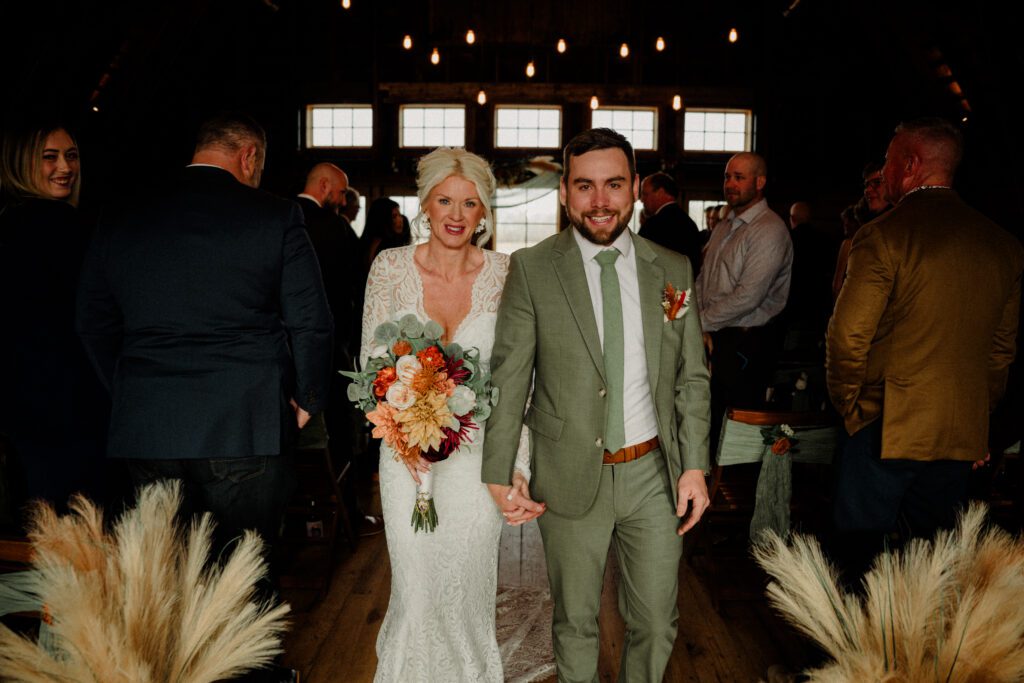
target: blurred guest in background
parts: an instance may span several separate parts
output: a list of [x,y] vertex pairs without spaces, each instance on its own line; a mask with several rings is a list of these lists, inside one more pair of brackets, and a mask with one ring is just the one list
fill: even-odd
[[391,199],[384,197],[380,197],[372,202],[367,212],[365,225],[361,239],[364,253],[364,267],[368,273],[369,266],[379,252],[385,249],[406,246],[411,243],[411,231],[407,222],[403,220],[399,205]]
[[109,404],[74,331],[75,300],[79,271],[89,236],[76,211],[81,184],[79,149],[74,138],[61,126],[38,126],[7,134],[0,155],[0,303],[5,323],[0,341],[0,436],[8,439],[19,472],[10,483],[24,498],[44,498],[61,508],[76,490],[104,502],[104,453]]

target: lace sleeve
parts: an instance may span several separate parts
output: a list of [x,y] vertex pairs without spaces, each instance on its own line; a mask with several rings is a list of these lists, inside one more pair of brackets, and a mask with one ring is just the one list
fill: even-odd
[[515,470],[520,472],[529,484],[532,474],[530,466],[530,445],[528,428],[524,425],[522,430],[516,457],[515,466]]
[[388,281],[389,277],[389,270],[386,252],[381,252],[374,260],[371,266],[366,285],[362,321],[362,334],[359,361],[359,367],[363,369],[373,347],[374,331],[379,325],[387,320],[390,308],[391,291],[392,287]]

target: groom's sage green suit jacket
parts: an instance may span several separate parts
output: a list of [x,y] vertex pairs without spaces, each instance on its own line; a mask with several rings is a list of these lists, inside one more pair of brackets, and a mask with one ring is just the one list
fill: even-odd
[[[484,483],[510,484],[523,422],[530,428],[532,466],[531,495],[557,514],[571,518],[583,516],[594,503],[601,475],[607,394],[601,345],[580,250],[569,228],[541,243],[513,254],[498,315],[491,362],[492,382],[499,390],[499,400],[487,423],[482,473]],[[666,285],[689,291],[693,286],[693,273],[687,258],[633,234],[640,295],[648,378],[656,413],[659,439],[675,497],[675,482],[684,469],[708,470],[709,380],[696,304],[675,320],[666,323],[662,300]],[[524,418],[532,381],[532,399]],[[632,406],[623,406],[627,416]]]

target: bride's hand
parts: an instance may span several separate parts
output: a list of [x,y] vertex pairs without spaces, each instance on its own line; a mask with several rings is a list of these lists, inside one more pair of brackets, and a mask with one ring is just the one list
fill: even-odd
[[546,509],[546,505],[532,500],[530,496],[528,483],[522,473],[516,470],[513,475],[512,486],[506,496],[507,505],[503,507],[503,514],[510,525],[515,526],[523,524],[540,516]]
[[418,456],[418,460],[415,465],[410,464],[407,460],[402,461],[406,467],[416,484],[419,485],[422,483],[419,473],[421,472],[426,473],[430,471],[431,467],[430,461],[426,460],[422,456]]

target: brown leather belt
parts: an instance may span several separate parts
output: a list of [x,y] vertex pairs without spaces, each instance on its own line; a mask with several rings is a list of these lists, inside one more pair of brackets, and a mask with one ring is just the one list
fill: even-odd
[[624,463],[636,460],[653,450],[659,447],[659,441],[657,436],[643,442],[625,447],[613,453],[606,450],[603,456],[603,464],[607,465]]

